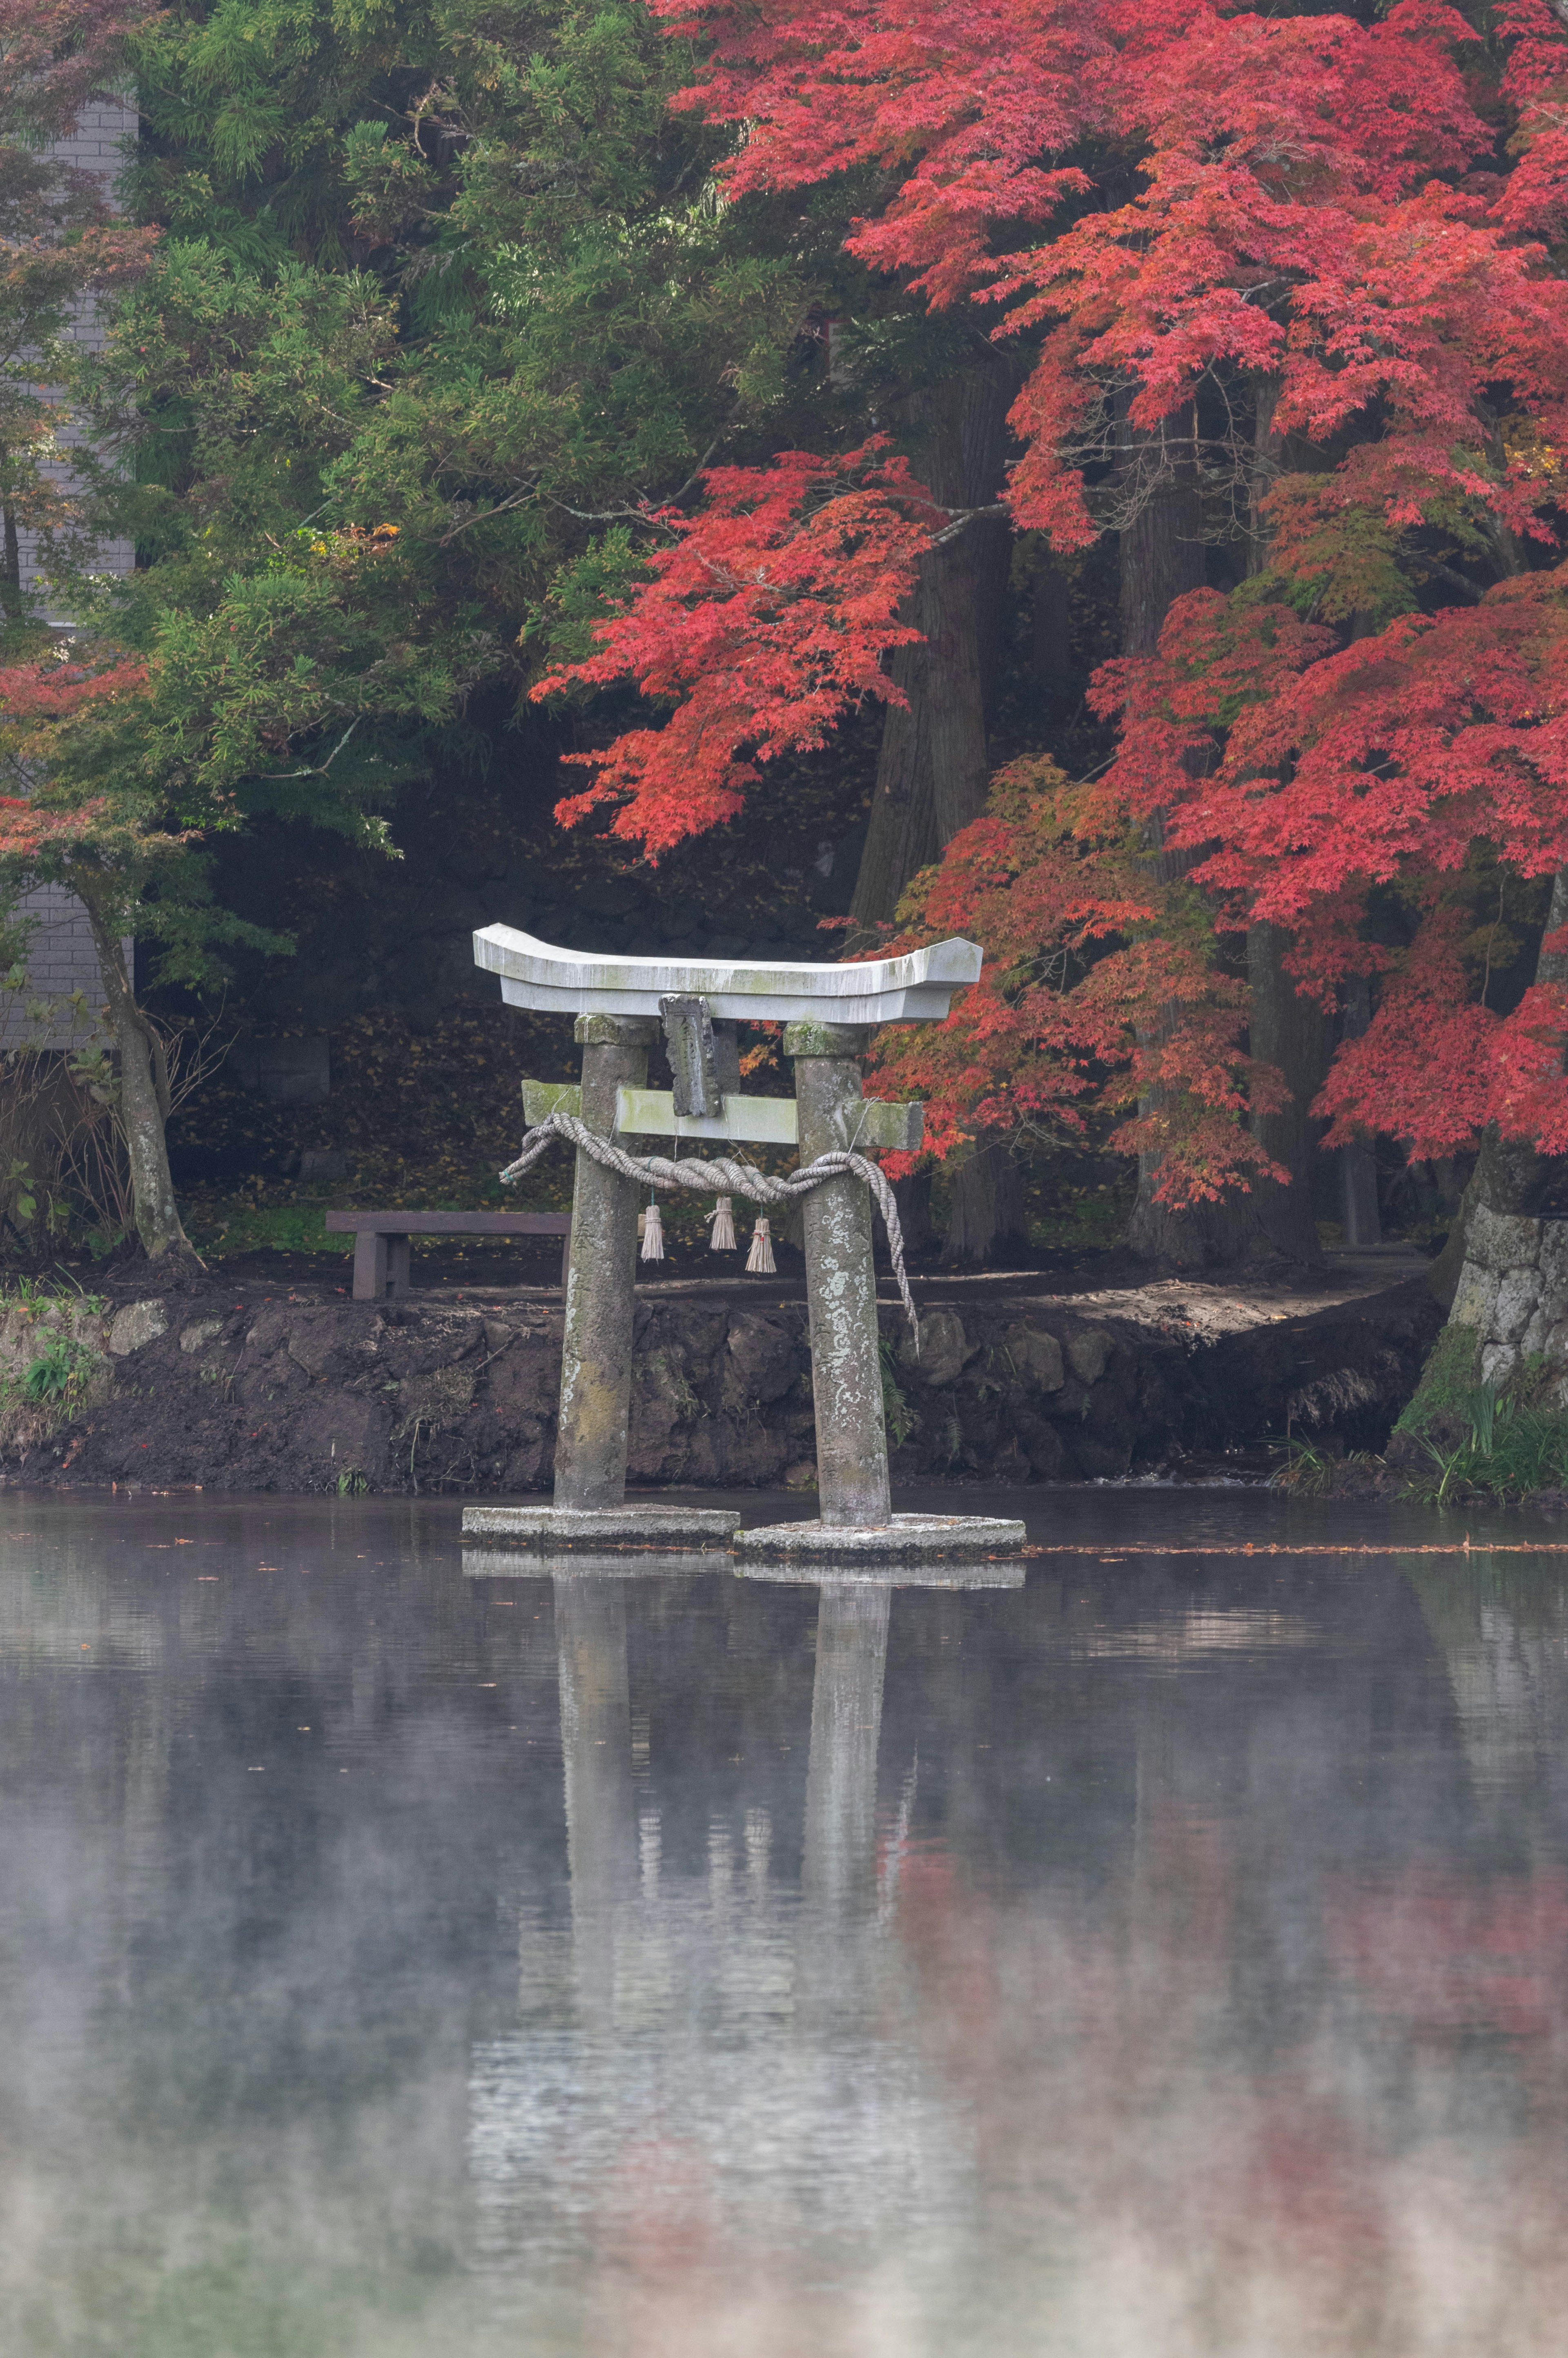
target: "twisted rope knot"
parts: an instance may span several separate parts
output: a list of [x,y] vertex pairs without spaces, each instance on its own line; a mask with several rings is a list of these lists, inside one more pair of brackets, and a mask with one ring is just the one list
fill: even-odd
[[603,1167],[633,1181],[656,1187],[686,1187],[701,1193],[740,1195],[761,1206],[793,1203],[833,1178],[849,1175],[860,1179],[868,1186],[884,1224],[893,1271],[918,1353],[919,1322],[905,1271],[901,1226],[892,1189],[878,1164],[849,1150],[833,1151],[784,1177],[773,1177],[748,1165],[727,1159],[636,1157],[591,1129],[579,1117],[557,1110],[527,1132],[520,1156],[499,1174],[502,1184],[513,1184],[530,1169],[555,1138],[572,1144]]

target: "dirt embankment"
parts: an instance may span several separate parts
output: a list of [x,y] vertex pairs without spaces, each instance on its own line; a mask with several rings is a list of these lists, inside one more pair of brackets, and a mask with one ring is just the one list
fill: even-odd
[[[546,1489],[552,1477],[561,1326],[558,1299],[541,1291],[431,1292],[378,1307],[306,1285],[283,1293],[248,1283],[159,1298],[142,1287],[99,1312],[54,1313],[53,1327],[91,1354],[72,1401],[20,1407],[19,1383],[52,1330],[36,1311],[0,1321],[0,1375],[14,1405],[0,1433],[0,1480],[58,1486],[189,1486],[233,1489],[511,1492]],[[1052,1294],[1038,1279],[930,1289],[917,1359],[900,1312],[883,1311],[884,1365],[895,1477],[997,1481],[1106,1478],[1249,1446],[1291,1427],[1333,1447],[1378,1447],[1411,1391],[1442,1314],[1418,1278],[1296,1309],[1194,1285]],[[629,1473],[633,1483],[740,1487],[815,1482],[813,1413],[805,1303],[720,1284],[639,1293]]]

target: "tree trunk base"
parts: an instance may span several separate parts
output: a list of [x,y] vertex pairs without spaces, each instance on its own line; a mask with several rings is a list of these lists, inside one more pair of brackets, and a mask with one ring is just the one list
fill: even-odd
[[219,1284],[189,1243],[181,1240],[156,1257],[148,1256],[134,1237],[106,1267],[106,1282],[112,1292],[168,1295],[213,1292]]
[[944,1268],[972,1268],[1016,1260],[1030,1253],[1021,1180],[1016,1163],[1003,1144],[993,1143],[978,1151],[952,1173],[948,1227],[941,1258]]
[[[1243,1199],[1179,1209],[1163,1205],[1141,1192],[1128,1228],[1127,1246],[1136,1258],[1159,1269],[1184,1274],[1277,1263],[1293,1269],[1322,1267],[1324,1256],[1314,1223],[1301,1221],[1294,1206],[1285,1205],[1286,1190],[1271,1190],[1278,1205],[1264,1204],[1260,1190]],[[1287,1216],[1270,1219],[1271,1210]]]

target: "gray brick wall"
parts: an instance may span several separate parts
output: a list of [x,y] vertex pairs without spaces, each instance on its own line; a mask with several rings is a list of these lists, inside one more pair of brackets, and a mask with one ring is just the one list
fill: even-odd
[[[101,970],[85,912],[76,896],[57,885],[43,885],[24,896],[19,912],[35,922],[27,961],[27,982],[23,991],[0,994],[0,1051],[21,1046],[52,1050],[76,1047],[107,1034],[100,1012],[103,994]],[[84,996],[84,1010],[69,1004],[78,990]]]
[[[27,986],[22,992],[0,994],[0,1051],[23,1045],[56,1049],[82,1044],[103,1031],[98,1011],[103,998],[102,977],[84,910],[75,897],[58,886],[41,886],[25,897],[21,913],[38,921],[28,956]],[[112,182],[119,176],[136,130],[135,108],[114,100],[101,100],[86,107],[71,137],[58,144],[55,153]],[[102,348],[104,330],[96,306],[88,302],[79,307],[71,333],[87,349]],[[132,571],[135,550],[128,540],[106,543],[101,552],[102,569],[120,576]],[[36,544],[24,533],[20,548],[23,587],[32,591],[39,587]],[[63,460],[49,469],[56,480],[70,484],[70,462]],[[80,991],[87,1003],[85,1019],[67,1003]],[[50,611],[49,620],[69,628],[70,614]],[[68,447],[74,437],[69,427],[60,438]]]

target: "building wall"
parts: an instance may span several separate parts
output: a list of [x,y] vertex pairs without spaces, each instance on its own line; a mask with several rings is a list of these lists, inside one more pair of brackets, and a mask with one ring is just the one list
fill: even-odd
[[[27,959],[27,986],[22,992],[0,994],[0,1052],[21,1045],[56,1049],[81,1044],[103,1030],[98,1014],[103,997],[102,976],[84,911],[75,897],[59,886],[47,885],[24,896],[20,914],[37,921]],[[89,104],[71,136],[57,145],[55,153],[112,183],[124,166],[127,146],[135,136],[137,118],[134,106],[108,98]],[[90,302],[78,308],[72,335],[87,349],[102,349],[105,331],[97,307]],[[124,576],[134,568],[134,547],[127,539],[106,543],[100,555],[103,571]],[[22,587],[32,592],[40,588],[37,548],[31,535],[21,535]],[[57,480],[70,483],[70,461],[62,459],[49,470]],[[67,629],[72,618],[67,611],[47,609],[49,622]],[[85,999],[85,1014],[68,1004],[77,991]],[[68,445],[73,438],[69,428],[62,438]]]

